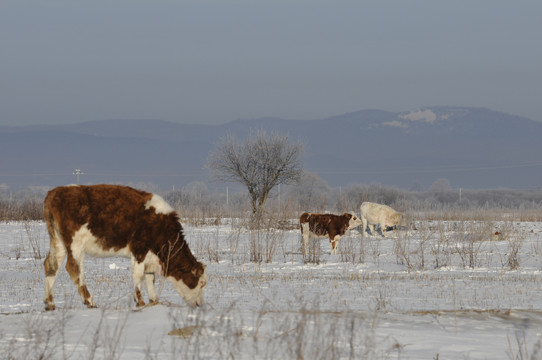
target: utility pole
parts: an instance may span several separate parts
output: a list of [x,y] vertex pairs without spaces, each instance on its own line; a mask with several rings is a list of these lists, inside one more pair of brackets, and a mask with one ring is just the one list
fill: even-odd
[[76,184],[79,185],[79,176],[85,173],[83,172],[79,169],[75,169],[75,172],[74,170],[73,175],[76,175]]

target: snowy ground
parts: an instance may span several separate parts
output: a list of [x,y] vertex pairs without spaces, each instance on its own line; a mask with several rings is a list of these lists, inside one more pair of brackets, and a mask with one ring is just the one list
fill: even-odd
[[[418,222],[417,230],[399,231],[387,238],[367,236],[362,239],[359,231],[353,230],[339,242],[339,255],[329,256],[329,242],[322,240],[308,259],[300,253],[300,236],[297,230],[250,232],[229,224],[198,227],[185,226],[185,235],[194,254],[208,265],[209,283],[205,294],[206,306],[190,310],[168,282],[159,281],[161,304],[136,310],[132,299],[130,261],[123,258],[85,259],[85,273],[87,284],[99,308],[87,309],[82,305],[76,290],[63,268],[55,286],[57,311],[43,312],[43,259],[48,250],[48,239],[42,222],[0,223],[0,359],[29,359],[37,358],[72,359],[290,359],[513,359],[542,358],[542,223],[514,222],[466,222]],[[252,262],[254,258],[262,259],[261,263]]]

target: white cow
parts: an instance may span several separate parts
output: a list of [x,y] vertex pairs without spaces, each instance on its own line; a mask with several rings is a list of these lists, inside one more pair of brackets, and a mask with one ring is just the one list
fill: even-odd
[[368,225],[370,231],[374,236],[374,225],[377,224],[380,226],[382,234],[385,237],[387,227],[402,226],[407,227],[407,220],[404,214],[396,211],[388,206],[376,203],[368,202],[363,202],[360,207],[362,224],[362,234],[364,234]]

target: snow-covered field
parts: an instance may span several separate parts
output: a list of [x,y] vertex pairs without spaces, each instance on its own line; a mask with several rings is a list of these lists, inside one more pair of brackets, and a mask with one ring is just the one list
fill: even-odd
[[316,246],[305,260],[300,251],[299,230],[273,230],[250,232],[224,221],[222,225],[185,226],[185,235],[194,254],[208,265],[209,282],[205,294],[206,306],[196,309],[189,308],[169,283],[159,280],[157,287],[161,293],[159,305],[136,310],[132,298],[130,264],[128,259],[87,257],[85,263],[86,282],[99,308],[88,309],[82,305],[76,289],[63,268],[55,286],[57,311],[45,312],[42,303],[44,286],[43,261],[48,249],[48,238],[42,222],[0,223],[0,358],[5,359],[288,359],[542,359],[542,223],[520,222],[418,222],[415,230],[397,231],[387,238],[364,236],[354,229],[340,241],[338,255],[329,256],[329,241],[320,239],[321,254]]

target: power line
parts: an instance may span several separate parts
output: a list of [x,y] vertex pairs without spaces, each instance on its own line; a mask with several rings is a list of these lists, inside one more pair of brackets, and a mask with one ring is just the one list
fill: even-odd
[[[134,177],[140,176],[155,177],[174,177],[197,176],[204,176],[208,173],[204,171],[178,172],[151,172],[147,171],[129,172],[106,171],[98,170],[99,171],[86,170],[85,174],[82,172],[79,174],[84,174],[88,176],[102,176],[107,175],[111,176]],[[18,177],[41,176],[63,176],[76,175],[77,168],[74,172],[32,172],[10,173],[0,173],[0,177]]]
[[409,169],[401,168],[383,168],[371,170],[358,170],[354,169],[344,170],[333,168],[325,168],[307,169],[310,171],[320,174],[339,174],[362,175],[373,175],[396,174],[412,174],[429,173],[444,172],[448,173],[474,171],[495,170],[521,168],[542,166],[542,161],[534,161],[533,162],[495,165],[458,166],[445,166],[429,168],[407,168]]

